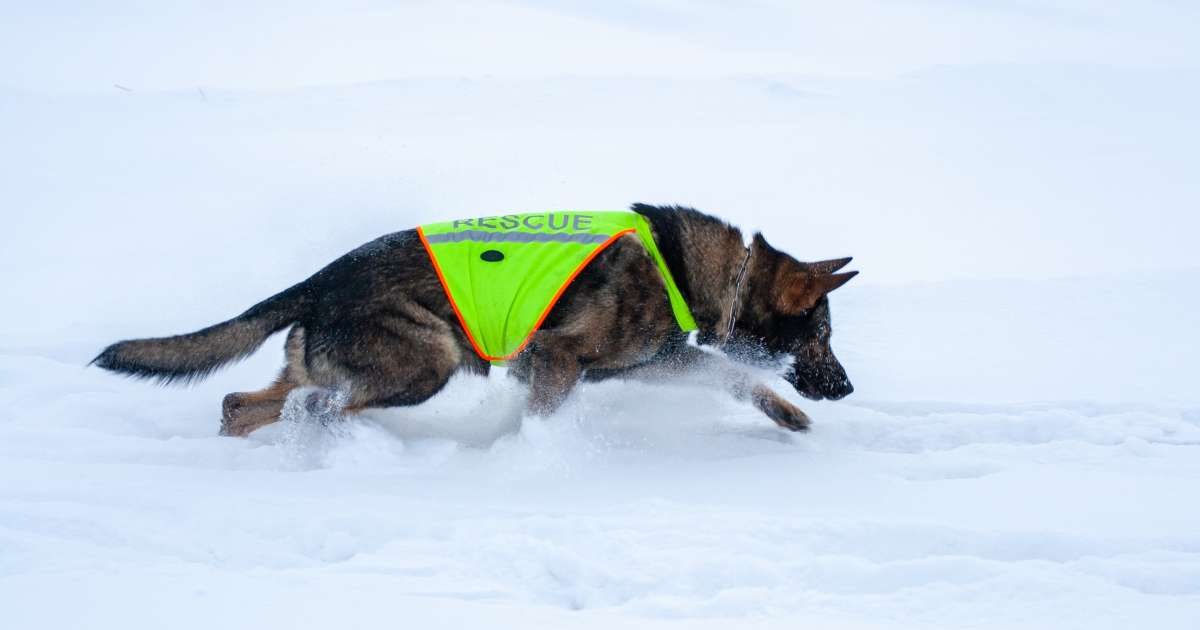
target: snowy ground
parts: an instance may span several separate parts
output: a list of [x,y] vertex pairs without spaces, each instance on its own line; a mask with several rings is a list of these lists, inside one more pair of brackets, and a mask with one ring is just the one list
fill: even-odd
[[[520,423],[521,388],[503,377],[456,379],[444,394],[422,408],[371,415],[331,432],[292,422],[262,430],[246,440],[215,437],[220,395],[264,381],[279,359],[277,346],[191,390],[159,389],[82,368],[83,356],[67,361],[26,354],[0,356],[0,598],[13,627],[373,626],[393,618],[409,624],[587,627],[602,625],[720,627],[734,621],[762,627],[1130,628],[1192,628],[1200,617],[1200,512],[1193,497],[1200,478],[1200,405],[1120,402],[943,403],[871,396],[872,382],[888,380],[866,366],[904,348],[890,343],[871,351],[871,332],[893,330],[876,311],[900,310],[895,326],[933,340],[938,325],[904,315],[887,291],[867,289],[844,301],[842,354],[861,392],[841,403],[801,403],[818,421],[807,436],[782,433],[749,407],[694,389],[613,382],[585,385],[562,411],[548,420]],[[915,359],[912,370],[940,369],[950,383],[969,382],[954,372],[1003,370],[982,359],[936,369]],[[973,301],[942,287],[943,302],[960,317]],[[1057,323],[1025,327],[1027,338],[1046,340]]]
[[[203,14],[204,36],[179,35],[189,15],[60,17],[47,8],[0,21],[0,52],[20,63],[0,74],[0,292],[0,623],[11,628],[415,627],[1200,628],[1200,333],[1200,275],[1194,249],[1200,193],[1194,174],[1200,93],[1190,8],[1178,3],[1053,3],[1055,9],[1020,3],[839,3],[852,19],[801,21],[787,3],[758,3],[751,13],[715,6],[692,22],[633,37],[629,23],[671,25],[686,4],[479,3],[472,21],[432,4],[335,19],[310,11],[286,23],[266,9],[247,12],[223,39],[212,34],[234,8]],[[114,339],[189,331],[233,315],[369,238],[422,221],[509,210],[622,207],[634,201],[688,203],[764,232],[775,244],[808,260],[853,254],[862,276],[833,295],[834,346],[857,390],[841,403],[797,401],[817,423],[809,435],[784,434],[747,406],[698,389],[613,382],[584,385],[554,418],[521,423],[522,389],[502,376],[458,378],[428,406],[366,415],[331,431],[285,422],[241,440],[215,436],[221,395],[266,384],[281,361],[278,337],[252,358],[191,389],[162,389],[82,367]],[[495,48],[496,76],[471,72],[443,33],[461,31],[477,51],[510,37],[527,47]],[[395,39],[418,64],[394,77],[380,48]],[[394,36],[407,10],[427,26],[412,39]],[[310,66],[274,63],[313,50]],[[624,57],[593,54],[620,40]],[[170,55],[145,52],[179,39]],[[749,41],[762,49],[725,54]]]

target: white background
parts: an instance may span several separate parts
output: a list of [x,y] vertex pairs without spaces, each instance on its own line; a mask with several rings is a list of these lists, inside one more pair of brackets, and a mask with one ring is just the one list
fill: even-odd
[[[1186,2],[924,2],[773,3],[663,2],[270,3],[50,2],[0,7],[0,287],[0,602],[20,627],[310,626],[396,623],[721,626],[729,623],[818,627],[1193,627],[1200,614],[1200,513],[1192,499],[1200,469],[1198,290],[1196,145],[1200,144],[1200,13]],[[356,419],[335,434],[279,425],[242,441],[215,437],[221,395],[265,385],[280,361],[278,339],[249,361],[192,390],[161,389],[81,367],[114,339],[186,332],[232,316],[366,240],[428,220],[552,208],[619,209],[635,201],[687,204],[720,215],[805,260],[854,254],[861,276],[833,295],[835,347],[858,391],[842,403],[800,403],[818,423],[809,436],[782,435],[749,407],[700,391],[619,383],[584,386],[553,419],[520,423],[521,388],[503,379],[460,378],[428,406]]]

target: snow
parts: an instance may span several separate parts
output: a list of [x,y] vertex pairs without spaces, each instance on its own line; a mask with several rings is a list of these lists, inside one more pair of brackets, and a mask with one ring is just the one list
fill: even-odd
[[1190,498],[1200,474],[1200,412],[1142,404],[966,404],[857,401],[806,405],[819,423],[808,436],[779,432],[749,407],[691,388],[620,383],[588,384],[553,418],[520,422],[521,389],[506,379],[459,378],[426,407],[373,414],[329,431],[285,422],[241,440],[215,437],[215,407],[224,382],[181,392],[147,387],[46,359],[7,355],[0,366],[4,385],[0,590],[14,627],[137,626],[371,625],[397,616],[413,623],[555,624],[576,627],[750,620],[765,627],[786,627],[802,621],[825,627],[1126,627],[1152,619],[1157,627],[1187,628],[1200,610],[1200,517]]
[[[1200,358],[1200,272],[1194,250],[1200,192],[1193,174],[1200,102],[1194,9],[1179,3],[1082,3],[841,3],[827,8],[768,2],[749,7],[680,3],[471,3],[472,10],[365,2],[344,10],[282,2],[197,9],[186,3],[5,7],[0,28],[0,201],[5,209],[0,254],[0,623],[10,628],[431,627],[1196,628],[1200,623]],[[265,385],[280,365],[282,340],[192,388],[160,388],[83,367],[114,339],[184,332],[230,317],[368,239],[421,222],[512,210],[623,207],[634,201],[690,204],[766,234],[773,244],[809,260],[854,254],[861,276],[832,295],[834,346],[857,390],[843,402],[806,402],[773,374],[764,377],[815,419],[810,434],[784,433],[747,405],[695,387],[616,382],[585,383],[552,418],[522,419],[523,389],[503,375],[457,377],[426,406],[373,412],[325,429],[294,418],[239,439],[217,437],[220,397]]]

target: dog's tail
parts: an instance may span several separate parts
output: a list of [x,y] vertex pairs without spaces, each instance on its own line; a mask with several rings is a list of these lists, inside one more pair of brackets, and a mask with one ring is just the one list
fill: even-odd
[[311,302],[307,280],[259,303],[233,319],[187,334],[168,337],[121,341],[104,349],[91,363],[104,369],[140,378],[155,379],[162,383],[189,382],[202,379],[222,366],[251,354],[272,334],[297,321]]

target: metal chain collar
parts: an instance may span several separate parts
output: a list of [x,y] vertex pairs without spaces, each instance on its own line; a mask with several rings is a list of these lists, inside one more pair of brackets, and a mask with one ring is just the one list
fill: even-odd
[[722,346],[726,345],[732,337],[737,319],[740,314],[741,299],[740,301],[741,290],[748,268],[752,252],[751,248],[747,246],[745,255],[743,259],[741,267],[736,277],[733,293],[730,303],[728,318],[728,326],[724,338],[721,343]]

